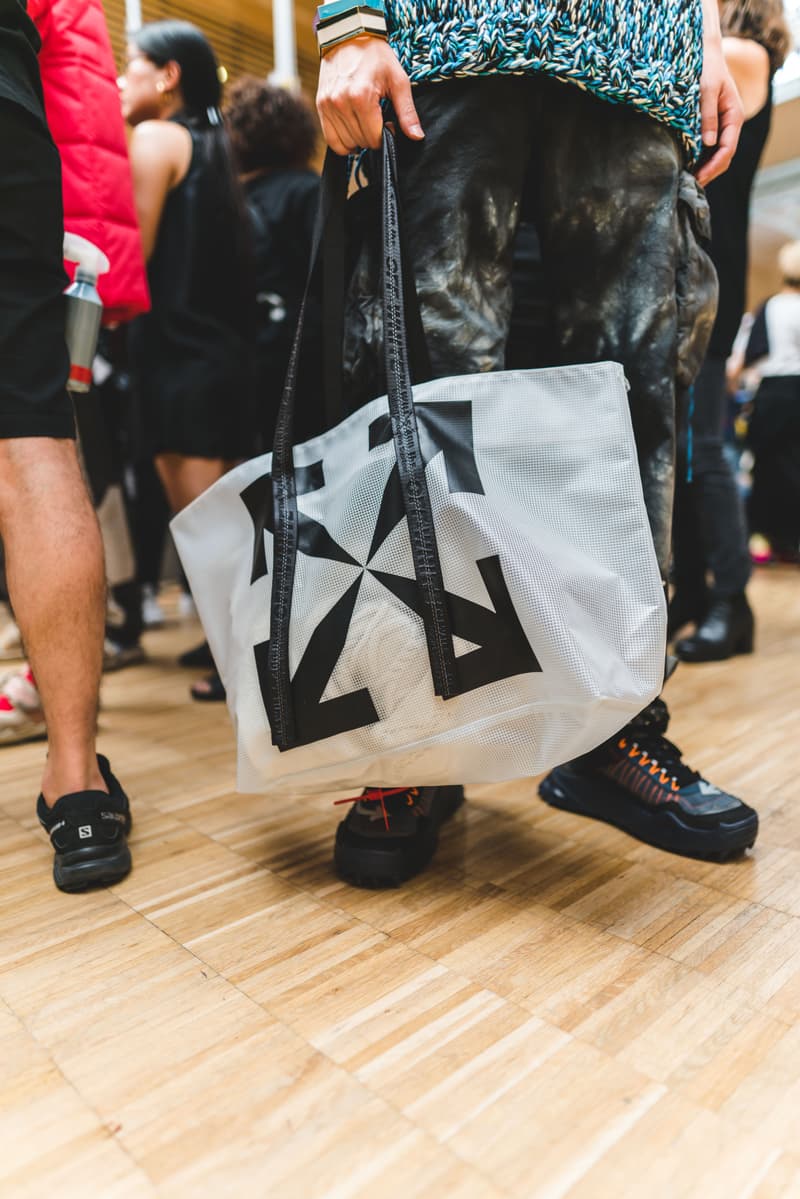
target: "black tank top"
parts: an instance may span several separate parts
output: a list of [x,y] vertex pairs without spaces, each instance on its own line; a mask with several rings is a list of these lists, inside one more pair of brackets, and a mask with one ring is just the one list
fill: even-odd
[[207,397],[223,398],[233,387],[244,387],[249,365],[254,300],[241,260],[235,228],[236,214],[224,206],[206,157],[203,135],[190,128],[193,155],[185,178],[168,194],[160,222],[156,244],[148,266],[152,310],[132,323],[130,343],[131,367],[138,384],[167,403],[178,393],[191,393],[197,402]]
[[770,129],[773,102],[771,88],[766,103],[758,113],[744,123],[737,151],[727,172],[707,186],[707,195],[711,211],[712,229],[711,255],[719,275],[720,295],[718,312],[709,347],[709,353],[723,358],[729,355],[745,309],[748,262],[748,241],[751,192],[755,175]]

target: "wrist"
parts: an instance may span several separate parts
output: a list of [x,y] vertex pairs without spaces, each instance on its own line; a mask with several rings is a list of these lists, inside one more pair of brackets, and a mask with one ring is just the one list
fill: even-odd
[[385,41],[388,39],[386,18],[382,0],[366,0],[362,4],[357,0],[334,0],[318,8],[314,24],[320,59],[346,42],[370,37]]
[[717,42],[721,45],[722,40],[719,5],[718,0],[702,0],[702,7],[704,40],[709,41]]
[[[350,57],[350,53],[360,55],[381,43],[388,46],[384,39],[366,35],[345,39],[320,55],[320,68],[336,61],[339,65],[336,70],[344,69],[346,73],[352,70],[358,60]],[[348,65],[342,68],[340,59]]]

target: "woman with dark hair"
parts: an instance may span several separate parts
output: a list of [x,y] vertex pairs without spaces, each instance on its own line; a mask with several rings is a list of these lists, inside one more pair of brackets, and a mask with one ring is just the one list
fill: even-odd
[[[136,202],[151,291],[152,311],[132,324],[129,345],[130,373],[146,448],[152,453],[172,511],[177,513],[222,476],[237,461],[252,455],[257,445],[252,400],[252,349],[255,291],[244,204],[222,118],[219,68],[212,47],[199,29],[185,21],[167,20],[145,25],[129,43],[126,71],[119,81],[123,114],[133,129],[130,152]],[[216,673],[191,688],[195,700],[219,700],[225,695]],[[198,663],[212,665],[207,645],[194,650]]]
[[221,90],[216,55],[200,30],[186,22],[169,19],[144,26],[129,45],[127,67],[120,81],[123,115],[133,128],[130,151],[136,201],[151,289],[152,311],[132,324],[129,348],[132,380],[141,409],[143,434],[152,452],[173,513],[182,509],[222,475],[235,461],[251,455],[255,446],[249,378],[254,296],[243,204],[219,107]]
[[[225,115],[250,218],[257,294],[256,359],[256,390],[263,449],[271,449],[275,420],[307,275],[318,196],[319,176],[309,167],[317,144],[318,124],[314,113],[302,97],[282,88],[273,87],[252,76],[241,77],[228,92]],[[313,295],[307,305],[305,327],[305,352],[302,357],[294,440],[301,442],[321,430],[321,355],[313,347],[320,339],[321,323],[319,305]]]
[[727,398],[725,368],[745,308],[750,198],[757,167],[769,133],[772,111],[771,79],[788,54],[790,36],[781,0],[723,0],[720,11],[725,59],[739,91],[746,116],[739,143],[729,170],[706,189],[712,217],[711,253],[720,281],[719,307],[706,358],[695,384],[693,409],[687,421],[692,433],[692,454],[687,464],[688,428],[684,428],[681,449],[683,460],[677,473],[674,533],[674,597],[670,607],[670,632],[672,636],[686,624],[695,623],[696,631],[675,643],[675,654],[685,662],[719,661],[753,648],[754,620],[744,591],[751,571],[744,511],[734,477],[722,450]]

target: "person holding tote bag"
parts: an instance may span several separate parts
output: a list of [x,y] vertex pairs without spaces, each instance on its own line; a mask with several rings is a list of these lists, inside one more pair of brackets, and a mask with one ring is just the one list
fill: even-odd
[[[653,845],[690,856],[724,859],[754,844],[757,813],[688,766],[664,733],[665,578],[670,541],[676,385],[689,386],[705,350],[716,301],[716,276],[700,241],[708,235],[708,209],[698,184],[724,169],[734,151],[742,114],[724,63],[716,4],[645,0],[630,7],[529,0],[523,5],[446,3],[422,10],[404,0],[360,6],[334,0],[317,11],[321,66],[318,106],[329,147],[314,247],[322,246],[326,433],[295,445],[292,426],[306,315],[301,308],[271,454],[238,467],[176,518],[173,529],[226,690],[237,733],[239,786],[289,803],[311,794],[364,787],[337,831],[334,858],[340,877],[360,886],[400,885],[431,861],[442,824],[464,799],[461,785],[548,773],[540,788],[548,803],[616,824]],[[530,176],[553,329],[547,344],[529,349],[529,369],[505,370],[513,240],[525,175]],[[354,174],[373,183],[352,207],[345,156],[366,147]],[[699,156],[701,135],[707,151],[696,180],[686,168]],[[361,225],[356,252],[344,231]]]
[[[435,377],[502,369],[509,319],[511,250],[522,185],[529,165],[536,170],[536,212],[553,323],[551,346],[531,349],[531,364],[615,360],[625,367],[648,514],[663,578],[668,566],[673,478],[676,382],[689,385],[701,362],[716,308],[714,275],[698,241],[707,220],[707,208],[687,167],[703,185],[726,169],[735,150],[743,113],[723,56],[717,0],[641,0],[623,7],[591,2],[568,7],[546,0],[511,6],[495,0],[477,9],[465,0],[449,0],[420,12],[406,0],[376,1],[361,11],[345,0],[318,9],[317,33],[321,56],[318,107],[327,144],[339,155],[380,146],[383,100],[390,102],[399,134],[399,180],[409,248]],[[623,730],[584,757],[551,771],[539,791],[550,804],[615,824],[651,844],[692,857],[725,858],[754,844],[757,813],[685,764],[678,749],[665,736],[669,711],[659,697]],[[439,826],[455,805],[446,789],[397,789],[395,794],[366,792],[337,830],[336,862],[341,875],[355,884],[398,884],[428,863]],[[351,295],[345,357],[354,404],[381,392],[382,381],[369,376],[381,323],[375,320],[376,274],[363,270]]]

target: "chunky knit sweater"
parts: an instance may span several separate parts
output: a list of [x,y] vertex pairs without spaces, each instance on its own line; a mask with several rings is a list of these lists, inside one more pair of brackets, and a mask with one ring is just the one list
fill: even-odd
[[699,147],[699,84],[702,61],[702,13],[700,0],[386,0],[392,46],[415,84],[485,74],[519,74],[541,71],[589,91],[609,101],[632,105],[677,129],[692,159]]

